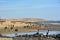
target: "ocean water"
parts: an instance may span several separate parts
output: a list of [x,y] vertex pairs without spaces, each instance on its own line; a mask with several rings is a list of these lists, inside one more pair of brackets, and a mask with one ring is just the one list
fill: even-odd
[[[15,36],[20,35],[26,35],[24,34],[30,35],[32,35],[38,32],[26,32],[16,33],[18,32],[14,33],[8,34],[1,34],[4,36],[15,37]],[[55,35],[60,34],[60,31],[49,31],[49,35],[53,35],[54,34]],[[47,31],[48,30],[42,30],[44,31],[39,31],[39,35],[40,34],[46,35]],[[15,34],[17,33],[18,34],[17,35]]]

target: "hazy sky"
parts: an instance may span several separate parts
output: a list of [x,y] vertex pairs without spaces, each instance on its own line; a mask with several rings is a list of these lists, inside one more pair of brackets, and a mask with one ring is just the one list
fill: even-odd
[[52,20],[60,20],[60,0],[0,0],[0,17],[3,18],[27,18],[25,17],[32,18],[30,17],[37,18],[44,18]]

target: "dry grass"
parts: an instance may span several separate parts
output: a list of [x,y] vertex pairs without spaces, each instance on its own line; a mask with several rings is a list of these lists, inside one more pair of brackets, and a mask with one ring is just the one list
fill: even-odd
[[[9,27],[8,29],[0,29],[0,34],[4,34],[8,33],[6,34],[11,33],[16,33],[15,29],[17,28],[13,28],[12,31]],[[38,31],[35,29],[23,28],[20,27],[16,29],[18,29],[17,33],[18,32],[27,32],[34,31]]]

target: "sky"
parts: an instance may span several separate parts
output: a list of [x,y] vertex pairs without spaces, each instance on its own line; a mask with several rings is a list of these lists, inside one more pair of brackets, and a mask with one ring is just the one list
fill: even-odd
[[0,0],[0,18],[42,18],[52,20],[60,20],[60,0]]

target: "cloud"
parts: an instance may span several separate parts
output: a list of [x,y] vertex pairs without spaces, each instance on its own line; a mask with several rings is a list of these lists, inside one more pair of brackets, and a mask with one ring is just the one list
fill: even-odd
[[49,4],[51,5],[39,5],[27,6],[29,5],[25,6],[17,6],[15,5],[11,6],[13,5],[7,6],[0,6],[0,10],[19,10],[30,9],[34,9],[45,8],[57,7],[60,7],[59,5]]
[[31,7],[32,8],[45,8],[56,7],[60,7],[56,5],[36,5]]

